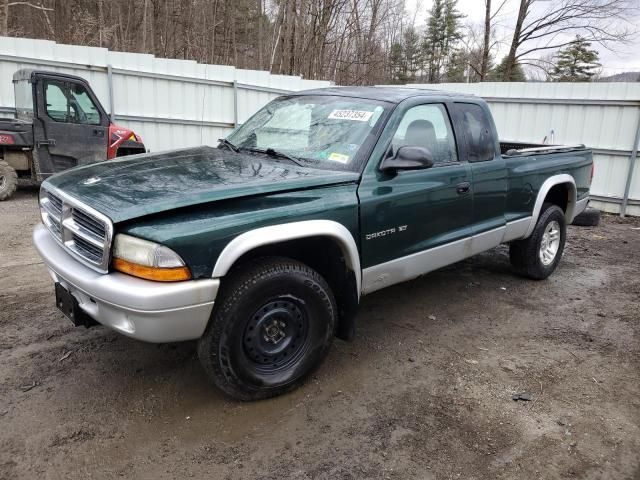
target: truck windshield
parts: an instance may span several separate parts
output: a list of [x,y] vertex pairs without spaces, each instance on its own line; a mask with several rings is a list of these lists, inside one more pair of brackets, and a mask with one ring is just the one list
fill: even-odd
[[14,86],[16,113],[16,118],[20,119],[31,120],[33,117],[33,109],[32,86],[28,79],[15,81]]
[[294,96],[276,99],[258,112],[228,137],[228,141],[241,150],[275,152],[292,157],[300,163],[318,168],[358,171],[360,160],[357,155],[374,130],[378,127],[382,117],[388,107],[387,103],[355,98],[332,96]]

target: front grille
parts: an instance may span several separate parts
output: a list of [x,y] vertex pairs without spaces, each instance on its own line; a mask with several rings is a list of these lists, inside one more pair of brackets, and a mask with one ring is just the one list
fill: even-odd
[[72,208],[72,217],[75,222],[81,227],[96,238],[100,239],[104,239],[106,236],[106,228],[105,224],[99,221],[82,211],[76,208]]
[[59,214],[61,214],[63,205],[62,200],[54,195],[48,192],[47,193],[47,197],[51,203],[52,208]]
[[105,216],[52,187],[43,186],[40,197],[40,204],[43,223],[55,239],[74,256],[87,265],[96,270],[105,273],[108,269],[113,227],[110,220]]
[[92,244],[88,242],[78,235],[72,234],[75,249],[85,257],[89,259],[94,262],[101,262],[103,253],[101,249]]

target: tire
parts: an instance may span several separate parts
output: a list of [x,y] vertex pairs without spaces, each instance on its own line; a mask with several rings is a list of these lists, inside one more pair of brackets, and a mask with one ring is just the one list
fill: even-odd
[[579,226],[598,226],[600,221],[601,214],[599,210],[592,208],[588,208],[574,218],[572,225]]
[[[542,280],[551,275],[556,268],[562,256],[566,239],[566,223],[564,213],[560,207],[550,204],[544,204],[537,223],[531,235],[525,239],[510,243],[510,260],[512,265],[517,272],[531,279]],[[556,241],[551,240],[554,230],[558,237]],[[545,255],[542,255],[544,241],[548,248],[544,248]]]
[[11,197],[17,188],[18,180],[16,171],[5,161],[0,161],[0,201],[6,200]]
[[209,323],[202,338],[198,341],[198,355],[207,374],[218,387],[233,398],[245,401],[263,399],[280,395],[295,388],[322,363],[332,343],[337,317],[337,309],[334,296],[325,280],[315,271],[304,264],[284,257],[264,257],[242,266],[226,278]]

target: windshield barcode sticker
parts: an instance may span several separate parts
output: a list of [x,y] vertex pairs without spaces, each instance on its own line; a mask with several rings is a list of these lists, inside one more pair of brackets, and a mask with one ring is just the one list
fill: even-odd
[[358,121],[366,122],[370,119],[374,112],[367,111],[347,110],[333,110],[328,117],[330,119],[340,119]]
[[348,163],[350,157],[347,155],[342,154],[334,152],[327,156],[329,160],[337,162],[344,164]]

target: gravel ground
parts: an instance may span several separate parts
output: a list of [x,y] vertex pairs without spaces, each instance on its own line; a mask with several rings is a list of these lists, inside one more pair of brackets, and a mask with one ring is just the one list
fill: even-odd
[[[21,190],[12,200],[0,203],[0,479],[180,478],[245,479],[561,479],[640,479],[640,220],[605,217],[600,228],[570,228],[567,249],[557,272],[545,282],[531,282],[510,273],[506,248],[502,247],[417,280],[364,297],[355,342],[336,341],[327,362],[302,388],[281,398],[254,403],[239,403],[226,398],[208,382],[196,358],[195,343],[156,345],[133,341],[103,328],[74,328],[54,307],[53,284],[30,242],[32,227],[38,222],[37,191]],[[512,401],[513,393],[529,392],[532,401]]]

